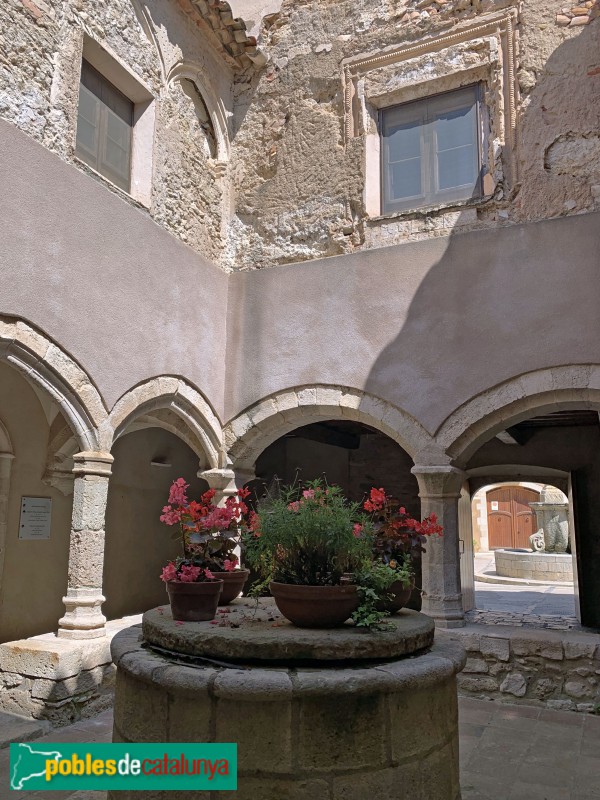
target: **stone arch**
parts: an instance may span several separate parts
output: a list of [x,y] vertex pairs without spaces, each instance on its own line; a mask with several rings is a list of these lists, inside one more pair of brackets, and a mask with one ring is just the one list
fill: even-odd
[[529,372],[503,382],[475,396],[454,411],[442,424],[436,433],[436,442],[458,466],[465,465],[476,450],[494,435],[510,426],[536,415],[574,409],[600,409],[600,365],[583,364],[558,366]]
[[98,430],[107,418],[107,411],[99,392],[86,372],[61,347],[40,331],[22,320],[6,316],[0,316],[0,358],[19,370],[28,380],[45,391],[55,401],[76,437],[79,451],[99,451]]
[[169,70],[166,82],[167,87],[178,80],[186,79],[192,82],[204,102],[211,121],[216,141],[216,162],[224,164],[229,160],[229,151],[230,147],[225,106],[222,100],[203,79],[204,70],[200,65],[189,61],[180,61]]
[[203,396],[183,379],[173,376],[163,376],[153,378],[133,388],[120,398],[111,411],[103,432],[103,442],[108,450],[117,439],[129,431],[146,427],[161,427],[174,433],[193,449],[201,461],[211,468],[221,468],[224,462],[221,426],[219,419]]
[[326,385],[315,385],[290,388],[268,396],[247,409],[230,421],[224,428],[224,441],[231,463],[239,470],[251,470],[257,457],[269,445],[286,433],[299,427],[320,421],[332,419],[346,419],[362,422],[382,432],[398,443],[414,460],[416,454],[430,446],[432,441],[426,430],[409,414],[384,400],[361,390],[345,387]]

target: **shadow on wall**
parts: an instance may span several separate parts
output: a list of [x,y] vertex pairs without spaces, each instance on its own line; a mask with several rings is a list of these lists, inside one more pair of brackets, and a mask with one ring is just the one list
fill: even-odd
[[[598,234],[585,218],[571,219],[563,224],[508,228],[500,241],[496,229],[451,238],[441,260],[422,277],[400,332],[375,361],[365,388],[377,396],[398,397],[398,404],[408,410],[415,409],[415,395],[420,396],[420,419],[433,434],[447,415],[445,409],[453,410],[470,397],[519,373],[560,364],[599,362],[597,301],[597,274],[597,249],[588,246]],[[525,108],[518,123],[522,187],[515,201],[531,217],[563,214],[574,196],[589,210],[593,207],[590,184],[583,179],[576,159],[586,161],[585,143],[600,130],[599,75],[591,68],[600,51],[600,23],[596,20],[552,52],[539,83],[524,100]],[[411,265],[410,245],[397,251]],[[581,247],[587,235],[588,249]],[[540,261],[539,251],[547,255]]]

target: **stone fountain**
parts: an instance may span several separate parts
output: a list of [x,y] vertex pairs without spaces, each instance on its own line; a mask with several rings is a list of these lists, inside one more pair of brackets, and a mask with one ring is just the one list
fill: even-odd
[[496,573],[501,576],[545,582],[573,582],[572,556],[567,553],[569,546],[569,531],[568,502],[566,496],[555,487],[547,485],[542,488],[539,501],[528,504],[536,514],[537,531],[529,537],[532,550],[512,549],[495,550]]
[[[142,627],[132,627],[113,638],[112,653],[117,667],[114,742],[238,742],[238,790],[219,792],[219,800],[362,800],[375,796],[383,800],[459,800],[458,746],[456,673],[464,667],[463,647],[451,641],[434,642],[434,621],[419,612],[403,610],[393,617],[390,630],[374,632],[355,628],[350,622],[333,630],[299,629],[280,616],[271,599],[262,599],[258,605],[239,598],[212,623],[174,623],[168,605],[145,613]],[[114,792],[114,800],[137,800],[136,792]]]

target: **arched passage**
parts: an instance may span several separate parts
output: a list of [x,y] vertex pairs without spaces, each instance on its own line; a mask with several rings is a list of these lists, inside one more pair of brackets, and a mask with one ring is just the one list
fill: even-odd
[[159,377],[138,386],[118,401],[111,413],[109,423],[114,429],[114,442],[111,451],[114,459],[107,500],[103,591],[106,598],[104,610],[108,620],[142,612],[165,601],[164,586],[159,578],[162,565],[179,554],[179,545],[172,537],[173,530],[159,521],[162,507],[166,504],[171,483],[181,476],[190,484],[189,497],[195,497],[208,488],[208,484],[197,476],[199,471],[219,467],[222,462],[220,443],[220,423],[205,399],[192,387],[179,378]]
[[[399,499],[412,515],[419,517],[421,512],[418,483],[411,470],[414,465],[414,454],[426,448],[430,443],[427,433],[410,416],[380,399],[357,390],[319,386],[296,388],[267,398],[249,409],[226,426],[224,433],[226,442],[231,442],[229,457],[235,471],[257,475],[254,486],[258,496],[271,488],[276,480],[284,484],[324,477],[328,483],[340,485],[348,499],[359,502],[365,498],[371,487],[384,487],[389,494]],[[420,608],[420,593],[416,590],[410,604]],[[421,585],[420,571],[416,576],[417,586]]]
[[[76,582],[78,554],[72,551],[77,537],[70,536],[73,528],[72,473],[66,472],[66,492],[48,480],[47,450],[53,427],[68,430],[68,437],[74,444],[70,446],[69,457],[78,452],[94,455],[99,449],[99,428],[106,420],[107,412],[102,399],[91,378],[73,358],[43,332],[23,320],[3,315],[0,319],[0,368],[2,372],[0,413],[12,441],[13,454],[6,514],[6,534],[1,577],[1,637],[5,640],[22,638],[56,629],[56,622],[61,614],[64,597]],[[43,534],[30,531],[21,518],[22,498],[44,498],[48,514]],[[34,594],[29,588],[36,585]]]
[[471,475],[475,471],[497,481],[503,479],[499,465],[512,464],[514,478],[522,480],[536,476],[546,482],[548,469],[568,476],[558,487],[568,494],[571,510],[571,541],[574,553],[579,594],[577,603],[582,623],[590,627],[600,627],[600,602],[596,589],[596,577],[600,564],[600,551],[596,520],[600,511],[600,431],[598,412],[600,408],[600,368],[593,365],[582,365],[574,367],[558,367],[525,375],[495,387],[467,403],[447,420],[437,434],[449,455]]

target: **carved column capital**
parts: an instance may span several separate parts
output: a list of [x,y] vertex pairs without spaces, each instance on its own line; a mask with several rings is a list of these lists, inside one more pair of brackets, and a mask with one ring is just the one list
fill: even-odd
[[425,466],[415,465],[411,470],[417,479],[419,487],[419,495],[420,499],[429,498],[459,497],[462,486],[466,479],[466,473],[462,470],[452,466],[447,465],[433,466]]

